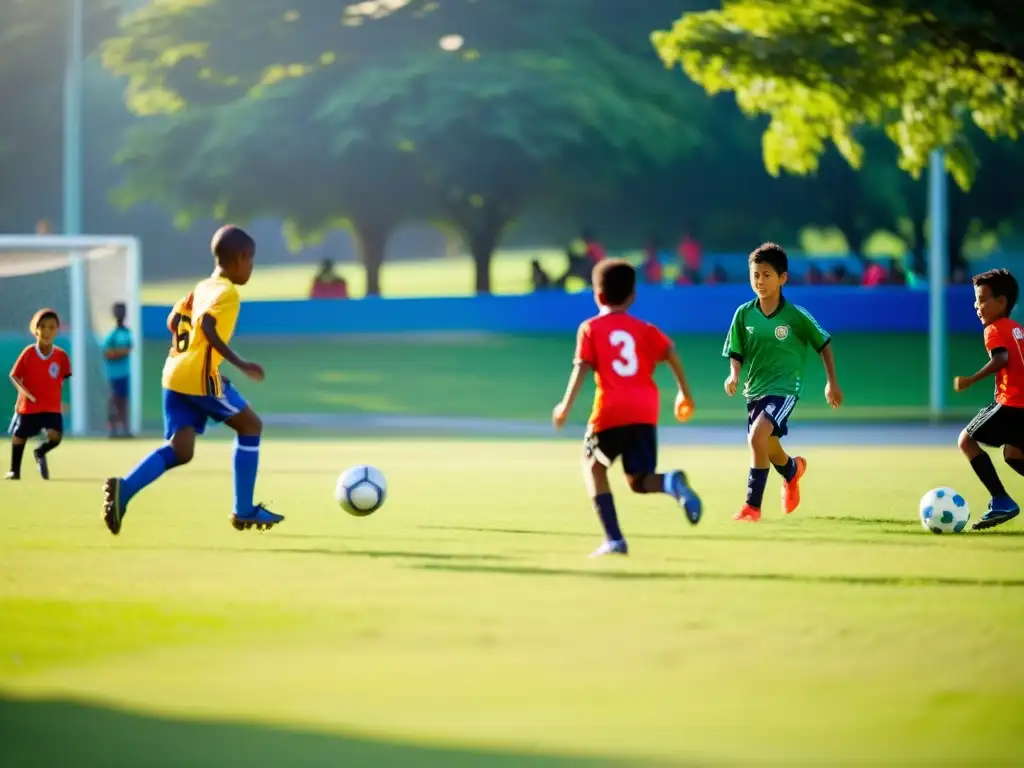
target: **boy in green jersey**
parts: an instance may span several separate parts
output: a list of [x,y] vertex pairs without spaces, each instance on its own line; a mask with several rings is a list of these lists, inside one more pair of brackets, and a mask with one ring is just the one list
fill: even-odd
[[789,457],[781,445],[780,439],[788,433],[787,421],[801,393],[803,369],[808,349],[812,348],[821,356],[827,376],[825,398],[834,409],[842,404],[843,396],[837,380],[830,336],[805,309],[785,301],[781,288],[788,280],[788,258],[783,248],[773,243],[764,243],[751,253],[749,259],[750,281],[757,298],[737,308],[722,354],[730,359],[730,374],[725,383],[725,390],[730,397],[736,393],[742,368],[748,366],[744,389],[748,410],[748,439],[752,461],[745,505],[733,519],[754,522],[760,521],[763,496],[771,463],[784,479],[782,492],[783,508],[787,514],[793,512],[800,502],[799,482],[808,465],[804,457]]

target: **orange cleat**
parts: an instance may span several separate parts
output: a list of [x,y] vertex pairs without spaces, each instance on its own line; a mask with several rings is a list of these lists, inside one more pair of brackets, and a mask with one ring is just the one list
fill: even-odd
[[794,457],[794,461],[796,465],[796,472],[792,480],[783,483],[782,490],[782,506],[785,513],[789,514],[796,510],[799,505],[801,500],[799,483],[806,471],[807,467],[807,461],[802,457]]
[[761,509],[745,504],[741,511],[734,515],[733,519],[737,521],[754,522],[759,522],[761,517]]

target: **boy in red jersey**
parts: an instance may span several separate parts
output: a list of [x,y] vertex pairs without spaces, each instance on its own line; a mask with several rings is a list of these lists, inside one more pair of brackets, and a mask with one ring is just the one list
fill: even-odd
[[671,341],[656,327],[627,313],[635,298],[636,270],[626,261],[614,259],[601,261],[594,269],[592,283],[600,313],[580,324],[573,370],[562,401],[553,409],[553,421],[557,429],[563,427],[589,371],[595,372],[596,393],[584,445],[587,485],[606,535],[605,543],[591,555],[628,554],[628,546],[619,527],[607,470],[620,455],[629,485],[635,493],[664,493],[675,497],[692,524],[700,522],[702,504],[681,470],[656,475],[659,392],[652,373],[660,362],[668,362],[677,380],[676,416],[683,422],[693,414],[693,402],[680,359]]
[[954,388],[958,393],[991,375],[995,375],[995,401],[980,411],[960,434],[959,446],[977,475],[992,497],[986,514],[972,526],[975,531],[995,527],[1016,517],[1020,510],[1018,505],[1007,493],[988,454],[980,446],[1002,447],[1005,462],[1019,474],[1024,475],[1024,328],[1009,317],[1019,295],[1018,282],[1008,270],[996,268],[973,277],[976,312],[984,327],[984,342],[990,357],[989,362],[972,376],[959,376],[954,379]]
[[37,341],[23,350],[10,373],[10,380],[18,393],[15,413],[9,431],[12,436],[11,467],[4,479],[19,480],[26,441],[45,430],[47,440],[33,453],[43,480],[49,480],[47,454],[61,442],[63,429],[62,406],[62,387],[64,380],[71,376],[70,360],[65,351],[53,344],[60,326],[58,314],[53,309],[41,309],[33,317],[30,328]]

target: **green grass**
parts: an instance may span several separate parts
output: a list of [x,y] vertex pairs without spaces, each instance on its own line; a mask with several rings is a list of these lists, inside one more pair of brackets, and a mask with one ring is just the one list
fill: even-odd
[[[474,294],[474,267],[471,258],[464,256],[430,260],[385,262],[381,271],[382,294],[389,297],[428,296],[469,296]],[[537,258],[548,273],[559,277],[568,266],[563,250],[554,249],[533,251],[498,251],[492,261],[492,291],[498,294],[520,294],[532,290],[530,279],[530,259]],[[317,264],[304,263],[292,265],[257,266],[252,278],[245,288],[245,300],[278,300],[307,298]],[[194,288],[196,280],[192,279],[148,282],[142,288],[141,297],[144,304],[171,305]],[[352,297],[365,296],[365,271],[358,263],[338,264],[338,271],[346,278]],[[569,287],[579,290],[583,284],[577,281]]]
[[[601,537],[580,484],[576,442],[415,441],[287,442],[267,440],[259,491],[289,517],[275,532],[237,534],[228,524],[230,446],[206,441],[194,466],[173,473],[135,501],[120,538],[110,537],[100,521],[98,479],[129,467],[148,446],[137,443],[68,443],[52,455],[55,481],[43,486],[35,477],[0,487],[5,534],[0,539],[0,730],[6,765],[77,765],[536,765],[562,757],[699,764],[1021,764],[1024,667],[1019,662],[1024,633],[1023,529],[1017,522],[985,534],[937,537],[920,529],[916,501],[926,488],[950,483],[981,508],[982,490],[954,449],[812,449],[801,511],[782,519],[772,478],[764,522],[753,527],[728,520],[743,494],[746,460],[744,449],[666,447],[661,464],[686,466],[706,498],[707,519],[692,529],[665,497],[628,497],[616,477],[620,513],[633,550],[630,559],[590,561],[584,557]],[[360,460],[380,464],[389,476],[391,496],[384,509],[366,520],[346,516],[332,504],[333,481],[341,467]]]

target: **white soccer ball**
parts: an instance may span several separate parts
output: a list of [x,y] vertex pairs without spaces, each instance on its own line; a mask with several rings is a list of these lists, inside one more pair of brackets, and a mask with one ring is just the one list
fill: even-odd
[[951,533],[960,533],[965,529],[970,517],[969,507],[964,497],[951,488],[943,487],[930,490],[922,498],[920,504],[920,516],[922,524],[926,529],[936,534]]
[[367,516],[378,510],[384,504],[387,493],[387,485],[383,473],[375,467],[367,465],[357,465],[343,472],[339,478],[336,487],[336,500],[345,511],[355,516]]

